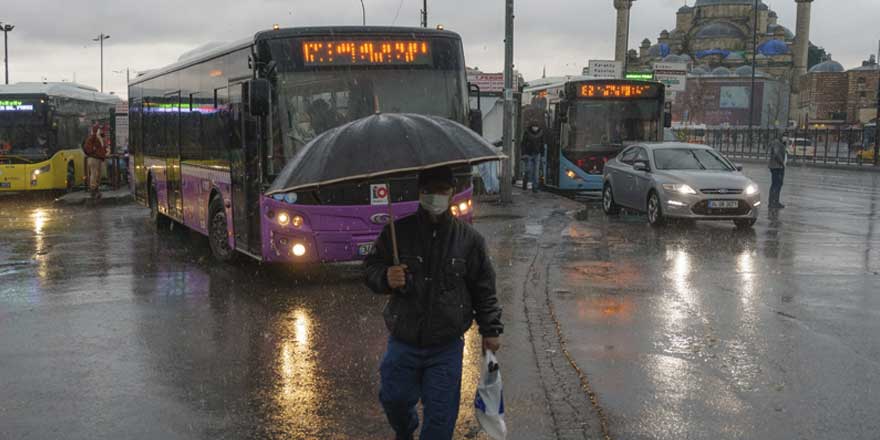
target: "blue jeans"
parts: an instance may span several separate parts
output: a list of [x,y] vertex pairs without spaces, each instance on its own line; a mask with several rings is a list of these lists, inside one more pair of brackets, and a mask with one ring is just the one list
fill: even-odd
[[770,169],[771,173],[771,184],[769,198],[769,206],[772,207],[779,205],[780,201],[780,196],[784,180],[785,168],[773,168],[775,169]]
[[541,162],[541,154],[536,154],[534,155],[526,155],[522,156],[523,164],[524,164],[523,171],[524,175],[523,180],[524,183],[528,181],[532,183],[532,187],[533,191],[537,191],[539,183],[540,168]]
[[396,433],[397,439],[410,440],[419,425],[417,406],[420,399],[424,407],[424,420],[420,436],[420,440],[445,440],[452,439],[459,409],[464,341],[460,339],[443,346],[428,348],[418,348],[389,337],[387,348],[380,367],[381,383],[379,398],[389,422]]

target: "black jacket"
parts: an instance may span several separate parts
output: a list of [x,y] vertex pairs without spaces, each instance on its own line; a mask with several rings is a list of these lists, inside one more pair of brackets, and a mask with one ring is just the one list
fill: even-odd
[[387,269],[394,264],[389,227],[385,227],[364,263],[367,286],[377,293],[391,295],[383,313],[386,324],[393,337],[406,343],[422,347],[441,345],[462,337],[476,318],[481,335],[496,336],[502,334],[501,308],[496,297],[495,274],[482,236],[469,225],[455,218],[447,212],[439,223],[432,223],[427,213],[420,208],[417,214],[395,221],[401,263],[408,266],[406,287],[392,292],[387,283]]
[[544,130],[540,128],[538,132],[533,132],[528,128],[523,135],[522,144],[522,155],[536,155],[544,153],[544,147],[547,142]]

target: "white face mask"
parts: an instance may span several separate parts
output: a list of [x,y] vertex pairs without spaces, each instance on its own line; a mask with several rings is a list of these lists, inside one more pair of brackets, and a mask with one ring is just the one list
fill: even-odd
[[422,208],[435,215],[440,215],[449,209],[450,198],[449,195],[439,194],[421,194],[419,198],[420,204]]

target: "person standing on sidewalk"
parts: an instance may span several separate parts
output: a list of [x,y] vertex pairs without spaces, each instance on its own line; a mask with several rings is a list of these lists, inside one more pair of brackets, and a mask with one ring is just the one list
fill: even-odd
[[523,137],[522,146],[523,174],[522,188],[526,191],[528,182],[531,181],[533,192],[537,192],[539,183],[539,172],[546,141],[545,130],[537,124],[533,124],[528,127]]
[[96,123],[85,143],[83,149],[86,156],[86,164],[88,176],[88,185],[93,199],[100,199],[101,195],[100,191],[101,173],[103,163],[107,156],[107,151],[102,131]]
[[464,343],[463,336],[476,318],[482,338],[483,350],[497,351],[500,347],[500,336],[503,330],[500,306],[496,297],[495,274],[484,239],[477,231],[451,214],[450,208],[455,185],[453,172],[448,166],[421,171],[418,180],[420,206],[416,214],[396,221],[395,226],[401,263],[395,266],[390,227],[384,229],[364,263],[366,284],[374,293],[391,295],[382,315],[390,334],[380,369],[381,383],[379,399],[398,440],[410,440],[419,425],[417,405],[421,399],[424,409],[424,419],[419,437],[423,440],[452,440],[459,409]]
[[770,144],[769,151],[768,166],[771,173],[771,183],[769,199],[769,209],[782,209],[786,207],[780,201],[780,196],[783,184],[787,159],[787,152],[783,139],[785,135],[777,136]]

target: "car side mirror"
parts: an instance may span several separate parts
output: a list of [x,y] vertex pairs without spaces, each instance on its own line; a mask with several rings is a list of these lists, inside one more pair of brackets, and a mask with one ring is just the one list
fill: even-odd
[[481,109],[470,109],[469,116],[469,127],[475,132],[482,136],[483,132],[483,117]]
[[642,161],[638,161],[633,163],[633,169],[636,171],[649,172],[650,168],[647,162]]
[[271,87],[269,81],[265,79],[254,79],[249,81],[248,92],[248,103],[250,114],[259,117],[268,115],[270,108],[270,101]]

